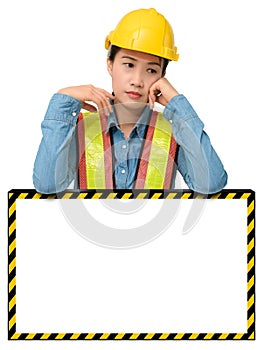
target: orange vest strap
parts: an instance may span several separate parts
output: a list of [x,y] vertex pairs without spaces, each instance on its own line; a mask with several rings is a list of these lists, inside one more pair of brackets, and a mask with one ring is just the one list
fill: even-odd
[[[107,121],[107,117],[102,113],[98,119],[97,114],[89,113],[80,113],[78,116],[78,136],[79,158],[79,188],[84,190],[97,188],[96,178],[98,177],[101,179],[100,183],[100,187],[110,189],[114,189],[113,180],[113,176],[114,172],[113,168],[111,139],[107,133],[106,135]],[[98,170],[98,164],[90,166],[89,158],[90,158],[96,155],[87,153],[87,144],[93,145],[91,143],[97,143],[96,151],[99,156],[99,163],[102,157],[104,158],[103,167]],[[86,134],[86,129],[91,127],[95,129],[95,134],[93,138],[89,139]],[[100,121],[100,130],[94,125],[93,118]],[[86,122],[92,120],[88,126]],[[97,141],[99,137],[100,141]]]

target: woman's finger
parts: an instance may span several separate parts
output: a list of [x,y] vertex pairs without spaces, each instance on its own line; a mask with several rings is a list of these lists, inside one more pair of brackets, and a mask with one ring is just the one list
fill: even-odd
[[85,102],[82,103],[82,108],[88,111],[93,112],[97,112],[97,108],[90,104]]

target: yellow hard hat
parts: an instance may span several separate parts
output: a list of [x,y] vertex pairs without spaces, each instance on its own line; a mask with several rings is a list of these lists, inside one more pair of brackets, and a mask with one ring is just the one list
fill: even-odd
[[110,45],[115,45],[122,48],[138,51],[151,54],[170,60],[177,61],[179,57],[176,46],[174,46],[174,35],[171,26],[164,16],[157,12],[153,7],[149,9],[141,9],[130,12],[122,18],[114,30],[110,32],[105,41],[105,48],[109,49]]

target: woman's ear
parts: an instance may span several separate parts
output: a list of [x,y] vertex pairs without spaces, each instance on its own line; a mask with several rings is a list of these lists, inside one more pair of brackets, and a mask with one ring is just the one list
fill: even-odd
[[111,77],[112,75],[113,62],[108,58],[107,59],[107,69],[110,75]]

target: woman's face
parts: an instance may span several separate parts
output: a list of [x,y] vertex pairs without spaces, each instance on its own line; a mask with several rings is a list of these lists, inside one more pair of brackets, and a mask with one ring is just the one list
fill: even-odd
[[115,96],[114,103],[137,103],[146,104],[149,99],[149,92],[150,88],[162,75],[162,69],[163,59],[153,55],[136,51],[125,49],[120,49],[116,55],[114,61],[107,59],[107,67],[112,79],[112,86]]

